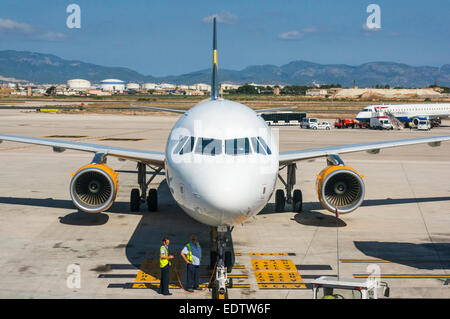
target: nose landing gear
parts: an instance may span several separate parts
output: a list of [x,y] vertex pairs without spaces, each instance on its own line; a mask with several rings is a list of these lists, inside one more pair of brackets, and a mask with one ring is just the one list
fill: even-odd
[[[149,190],[147,196],[147,191],[148,187],[154,178],[159,174],[163,167],[154,168],[147,164],[139,162],[137,165],[138,173],[138,179],[139,189],[137,188],[132,189],[130,196],[130,210],[133,212],[139,212],[141,203],[147,202],[148,209],[150,212],[157,211],[158,207],[157,194],[157,190],[153,188]],[[152,174],[148,181],[146,179],[147,172],[146,171],[147,166],[153,170]]]
[[232,279],[227,277],[227,273],[231,273],[233,264],[233,255],[231,250],[227,243],[231,240],[227,235],[231,233],[231,229],[226,226],[220,226],[216,228],[212,226],[211,231],[212,247],[215,248],[211,251],[210,266],[213,272],[215,272],[215,279],[210,288],[212,288],[212,299],[228,299],[228,288],[231,288],[232,284]]

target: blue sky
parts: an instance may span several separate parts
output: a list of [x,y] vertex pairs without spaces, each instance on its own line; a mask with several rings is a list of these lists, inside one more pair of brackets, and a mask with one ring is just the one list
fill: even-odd
[[[416,65],[439,66],[450,62],[450,0],[374,0],[370,1],[350,0],[271,0],[216,0],[171,1],[163,0],[132,0],[128,1],[106,0],[1,0],[0,5],[0,50],[14,49],[54,54],[66,59],[75,59],[103,65],[128,67],[144,74],[157,76],[187,73],[210,67],[211,57],[212,28],[208,18],[215,14],[219,18],[218,32],[219,68],[240,69],[250,65],[268,64],[281,65],[296,60],[304,60],[326,64],[334,63],[355,65],[375,61],[390,61]],[[378,4],[381,9],[381,29],[376,31],[363,27],[369,15],[365,10],[370,3]],[[81,7],[81,29],[69,29],[66,25],[67,16],[66,7],[74,2]]]

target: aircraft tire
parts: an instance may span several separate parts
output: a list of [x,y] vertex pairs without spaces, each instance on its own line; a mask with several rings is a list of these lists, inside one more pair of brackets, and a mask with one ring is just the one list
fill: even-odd
[[280,212],[284,210],[285,204],[286,199],[285,198],[284,192],[282,189],[278,189],[276,192],[275,203],[275,210],[276,212]]
[[302,194],[301,190],[297,189],[293,192],[292,204],[293,202],[293,211],[298,213],[302,212],[302,208],[303,202]]
[[132,189],[130,196],[130,208],[131,212],[138,212],[140,209],[140,193],[139,189],[135,189]]

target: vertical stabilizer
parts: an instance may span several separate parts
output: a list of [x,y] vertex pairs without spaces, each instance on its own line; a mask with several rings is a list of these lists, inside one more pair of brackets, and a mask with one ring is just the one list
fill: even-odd
[[217,50],[216,29],[216,19],[214,16],[213,21],[213,59],[212,72],[211,93],[211,100],[217,100],[219,97],[218,87],[217,78],[218,69],[217,58]]

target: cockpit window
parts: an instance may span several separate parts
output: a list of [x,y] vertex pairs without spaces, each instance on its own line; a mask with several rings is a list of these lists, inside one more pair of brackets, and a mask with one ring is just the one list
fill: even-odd
[[263,146],[261,144],[256,137],[252,137],[251,140],[252,145],[254,152],[256,152],[258,154],[266,155],[266,153]]
[[179,153],[182,148],[186,142],[188,138],[187,136],[185,136],[181,137],[181,138],[176,146],[173,151],[173,154],[175,154]]
[[179,142],[175,148],[173,152],[175,154],[181,154],[179,155],[191,153],[193,149],[195,139],[193,138],[195,137],[189,137],[185,136],[181,138]]
[[258,140],[261,144],[264,149],[268,155],[271,155],[272,154],[270,149],[265,141],[262,137],[258,137]]
[[250,143],[248,138],[238,138],[236,139],[231,139],[225,140],[225,153],[229,155],[246,155],[250,154]]
[[211,156],[220,155],[222,152],[222,140],[215,139],[209,138],[198,138],[195,150],[195,153],[199,154],[208,155],[213,155]]

